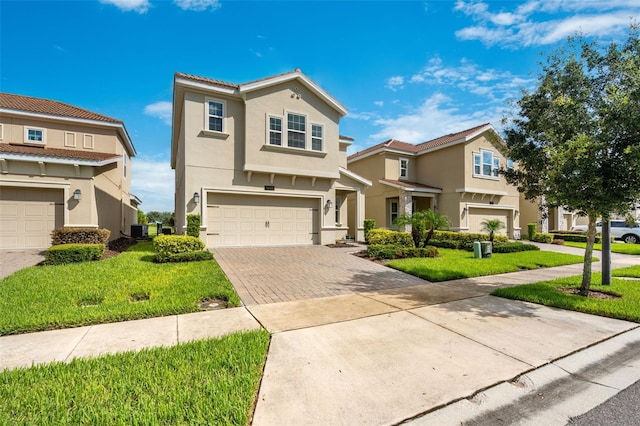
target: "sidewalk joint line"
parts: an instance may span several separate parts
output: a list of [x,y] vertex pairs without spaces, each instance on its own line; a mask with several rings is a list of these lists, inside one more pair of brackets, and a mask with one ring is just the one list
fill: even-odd
[[92,324],[90,327],[89,325],[86,331],[67,355],[64,360],[64,362],[69,362],[69,358],[74,352],[80,344],[84,339],[91,329],[95,327]]

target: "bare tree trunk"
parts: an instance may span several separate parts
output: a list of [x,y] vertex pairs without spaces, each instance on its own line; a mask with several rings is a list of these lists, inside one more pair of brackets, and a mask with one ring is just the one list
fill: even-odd
[[592,268],[592,261],[593,249],[596,233],[596,214],[590,212],[588,216],[589,220],[587,234],[587,240],[584,258],[584,262],[582,280],[579,294],[583,296],[588,296],[591,282]]

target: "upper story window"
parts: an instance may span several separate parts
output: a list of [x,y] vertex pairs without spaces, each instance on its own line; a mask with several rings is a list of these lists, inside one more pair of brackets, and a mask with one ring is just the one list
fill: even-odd
[[269,117],[269,144],[281,146],[282,144],[282,118],[278,117]]
[[402,157],[399,161],[399,175],[400,179],[407,179],[408,177],[408,170],[409,160]]
[[322,151],[323,143],[323,127],[320,125],[312,124],[312,150],[318,151]]
[[507,169],[513,169],[514,167],[514,161],[511,159],[507,159],[506,161],[506,165]]
[[306,145],[305,143],[306,135],[306,117],[298,114],[288,113],[287,116],[287,129],[288,145],[289,147],[300,148],[305,149]]
[[127,152],[123,153],[123,175],[126,179],[127,175],[127,163],[128,157],[126,153]]
[[207,99],[206,102],[205,115],[206,125],[206,129],[210,131],[223,132],[223,122],[225,105],[223,101],[212,99]]
[[485,150],[481,150],[480,153],[473,153],[474,176],[485,177],[498,178],[499,176],[500,161],[499,157],[495,156],[492,151]]
[[45,130],[41,128],[25,127],[25,142],[30,143],[45,144]]

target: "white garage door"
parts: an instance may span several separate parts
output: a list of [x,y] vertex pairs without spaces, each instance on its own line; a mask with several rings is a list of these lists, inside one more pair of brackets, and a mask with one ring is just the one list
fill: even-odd
[[316,244],[318,240],[318,200],[299,198],[221,194],[212,193],[208,195],[207,214],[207,247],[232,246],[267,246],[290,245],[309,245]]
[[505,228],[498,232],[498,234],[509,235],[511,224],[508,219],[511,212],[510,210],[474,208],[470,208],[469,227],[469,232],[474,233],[483,233],[481,222],[488,220],[499,219],[505,226]]
[[9,187],[0,187],[0,249],[43,249],[51,246],[51,233],[53,229],[63,226],[63,190]]

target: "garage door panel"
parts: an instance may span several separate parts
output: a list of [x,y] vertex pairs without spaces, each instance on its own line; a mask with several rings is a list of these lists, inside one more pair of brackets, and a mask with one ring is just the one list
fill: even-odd
[[483,233],[481,223],[486,220],[492,220],[497,219],[503,222],[506,227],[496,233],[498,234],[507,235],[511,225],[508,219],[511,210],[476,208],[470,208],[469,231],[473,233]]

